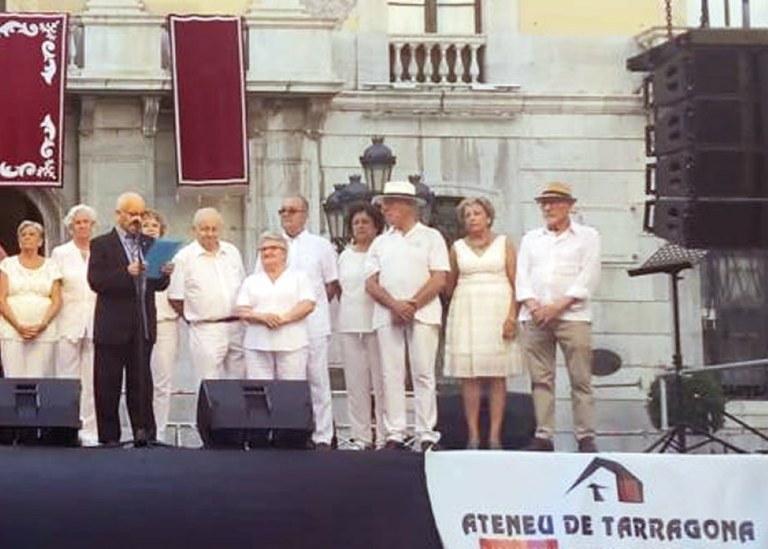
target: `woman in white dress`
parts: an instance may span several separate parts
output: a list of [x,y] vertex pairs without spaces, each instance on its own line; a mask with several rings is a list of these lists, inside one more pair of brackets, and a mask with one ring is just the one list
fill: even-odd
[[379,355],[376,334],[373,328],[373,315],[374,301],[365,290],[365,262],[370,244],[384,230],[384,219],[379,209],[367,202],[350,206],[347,219],[347,233],[353,237],[350,244],[339,256],[339,280],[341,291],[337,324],[343,357],[351,440],[344,448],[355,449],[373,448],[371,393],[373,389],[376,422],[375,429],[375,440],[378,445],[383,445],[385,441],[382,406],[383,393]]
[[54,319],[61,306],[61,274],[57,266],[52,260],[41,255],[40,250],[44,242],[44,228],[35,221],[26,220],[21,222],[17,230],[20,253],[6,258],[0,264],[0,332],[2,360],[6,377],[53,377],[55,371],[54,358],[54,348],[57,337]]
[[241,319],[247,323],[243,344],[246,361],[246,374],[248,379],[306,380],[307,376],[307,367],[309,339],[306,318],[315,308],[314,292],[308,277],[303,271],[291,269],[286,266],[288,245],[286,239],[279,233],[268,233],[261,234],[259,245],[261,267],[243,281],[236,300],[237,312]]
[[62,276],[62,302],[61,309],[57,317],[57,331],[59,339],[56,346],[56,377],[78,379],[81,383],[80,414],[82,425],[80,433],[80,441],[83,446],[94,446],[98,444],[98,438],[95,409],[93,378],[94,374],[93,335],[93,322],[96,298],[87,281],[87,270],[90,251],[90,243],[97,220],[96,210],[84,204],[79,204],[72,207],[63,219],[72,239],[52,250],[51,258],[58,267]]
[[490,416],[488,444],[489,449],[502,449],[501,437],[506,401],[506,377],[522,371],[521,360],[515,341],[517,314],[514,286],[516,263],[515,249],[509,239],[492,231],[494,208],[486,198],[469,198],[462,201],[457,208],[459,219],[463,222],[466,236],[454,243],[450,251],[451,272],[448,277],[447,294],[451,298],[446,333],[445,375],[460,378],[468,433],[467,449],[477,449],[481,446],[479,416],[483,383],[489,387]]
[[[165,442],[167,426],[169,420],[173,385],[173,371],[178,355],[179,337],[178,314],[171,306],[168,300],[167,290],[155,294],[157,329],[156,341],[153,347],[150,362],[153,384],[153,409],[155,417],[158,441]],[[156,239],[165,236],[167,229],[167,224],[159,212],[148,209],[142,221],[142,233]]]

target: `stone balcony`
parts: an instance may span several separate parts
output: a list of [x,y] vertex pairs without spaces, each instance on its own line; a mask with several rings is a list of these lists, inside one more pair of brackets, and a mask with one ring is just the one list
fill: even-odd
[[485,82],[484,62],[486,43],[485,36],[412,35],[392,35],[390,39],[390,82],[397,84],[401,83],[449,85],[471,85]]
[[[171,50],[167,19],[142,12],[126,14],[84,14],[70,18],[68,73],[68,90],[83,93],[114,92],[166,92],[171,90]],[[332,95],[341,91],[343,84],[335,75],[332,64],[332,34],[336,24],[333,20],[304,17],[262,17],[249,14],[244,19],[243,39],[244,43],[247,92],[256,93],[292,93],[306,95]]]

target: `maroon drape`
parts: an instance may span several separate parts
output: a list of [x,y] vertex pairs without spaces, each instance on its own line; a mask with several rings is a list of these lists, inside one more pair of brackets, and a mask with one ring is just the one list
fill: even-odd
[[173,62],[173,78],[178,179],[181,185],[208,185],[241,184],[247,182],[247,149],[242,24],[240,17],[209,16],[181,16],[171,15],[169,21]]
[[66,80],[66,52],[68,21],[66,14],[0,14],[0,186],[61,186],[63,182],[63,105]]

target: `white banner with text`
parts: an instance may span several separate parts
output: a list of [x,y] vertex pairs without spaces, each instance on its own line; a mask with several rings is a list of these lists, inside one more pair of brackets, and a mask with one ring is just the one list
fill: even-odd
[[768,549],[768,455],[582,454],[473,451],[429,452],[425,457],[426,478],[433,514],[444,546],[449,549],[640,549],[677,548],[686,549],[735,547]]

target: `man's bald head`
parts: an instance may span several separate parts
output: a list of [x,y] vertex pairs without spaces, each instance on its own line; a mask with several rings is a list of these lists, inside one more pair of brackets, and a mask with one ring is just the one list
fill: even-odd
[[141,230],[142,222],[146,209],[146,204],[144,199],[140,194],[133,192],[127,192],[120,195],[116,202],[116,224],[122,229],[130,234],[139,234]]

